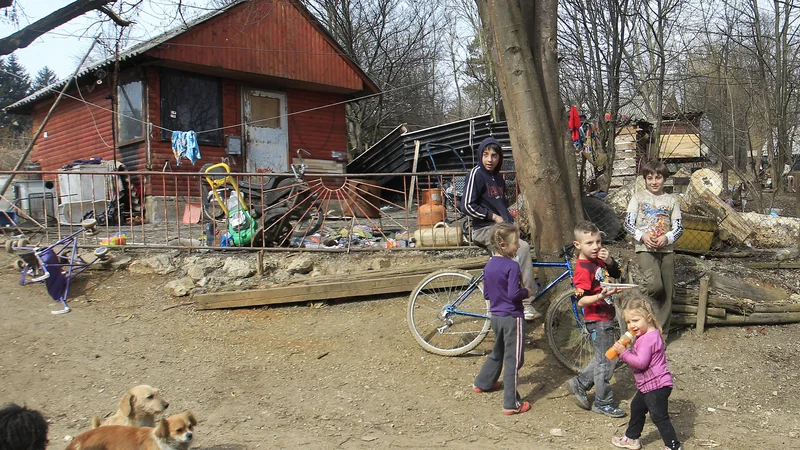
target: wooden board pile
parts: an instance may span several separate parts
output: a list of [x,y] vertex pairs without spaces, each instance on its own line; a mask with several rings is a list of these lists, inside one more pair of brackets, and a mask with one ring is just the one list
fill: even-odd
[[712,274],[700,280],[700,289],[677,288],[673,302],[672,325],[695,325],[700,333],[706,325],[761,325],[800,322],[800,295],[787,292],[779,288],[767,286],[755,286],[737,278],[728,277],[717,274]]

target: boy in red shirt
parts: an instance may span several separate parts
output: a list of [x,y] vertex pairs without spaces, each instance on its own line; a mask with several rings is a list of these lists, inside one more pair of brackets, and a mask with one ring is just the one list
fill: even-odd
[[[624,417],[627,415],[616,403],[609,383],[617,360],[608,360],[604,354],[616,341],[614,334],[614,324],[616,320],[616,313],[612,297],[619,289],[602,288],[601,283],[609,277],[618,278],[621,273],[616,262],[602,246],[601,234],[596,225],[591,222],[581,222],[574,228],[575,246],[579,250],[573,280],[578,307],[583,308],[584,320],[588,331],[591,335],[594,345],[594,358],[580,374],[567,382],[566,387],[574,396],[576,402],[581,408],[616,418]],[[594,403],[590,406],[586,393],[593,385],[596,390]]]

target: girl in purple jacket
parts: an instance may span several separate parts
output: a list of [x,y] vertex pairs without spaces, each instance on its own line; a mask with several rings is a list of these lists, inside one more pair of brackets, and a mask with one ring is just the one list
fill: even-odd
[[650,299],[639,293],[635,291],[625,297],[623,316],[628,329],[635,337],[635,341],[630,350],[617,341],[613,347],[618,353],[621,360],[631,367],[638,390],[631,402],[630,409],[630,418],[626,432],[622,437],[614,437],[611,442],[615,447],[637,450],[642,448],[640,438],[648,410],[661,436],[667,450],[677,450],[682,449],[668,415],[668,401],[673,385],[672,376],[667,367],[664,342],[661,336],[661,327],[655,317]]
[[[524,361],[524,315],[523,300],[531,296],[530,290],[522,286],[519,264],[514,259],[520,246],[519,231],[515,224],[504,222],[493,225],[490,230],[490,241],[493,255],[484,269],[484,297],[490,301],[491,325],[496,337],[494,347],[474,381],[473,391],[477,393],[489,392],[503,388],[503,414],[512,415],[527,412],[531,407],[529,402],[522,401],[517,388],[519,380],[518,372]],[[503,371],[503,383],[498,380]]]

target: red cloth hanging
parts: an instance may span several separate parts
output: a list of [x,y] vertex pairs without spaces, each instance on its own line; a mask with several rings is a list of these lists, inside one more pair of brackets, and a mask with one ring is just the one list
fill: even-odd
[[572,140],[576,141],[580,139],[579,129],[581,125],[580,115],[576,106],[572,106],[570,110],[569,119],[568,125],[572,131]]

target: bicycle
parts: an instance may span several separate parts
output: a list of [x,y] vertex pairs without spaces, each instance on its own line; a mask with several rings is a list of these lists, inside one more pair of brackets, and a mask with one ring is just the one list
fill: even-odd
[[[415,340],[428,352],[444,356],[456,356],[465,354],[473,350],[484,340],[490,329],[489,300],[484,298],[482,283],[484,276],[482,271],[477,277],[466,271],[457,269],[445,269],[433,273],[420,282],[410,295],[407,313],[407,321]],[[582,308],[578,308],[573,289],[571,285],[569,290],[559,293],[545,314],[545,333],[552,352],[561,363],[574,372],[578,372],[586,366],[594,355],[593,343],[584,323]],[[533,267],[548,268],[564,268],[563,272],[535,295],[534,301],[538,300],[562,281],[568,278],[572,284],[573,270],[570,262],[574,248],[573,244],[567,244],[559,252],[564,262],[533,262]]]

